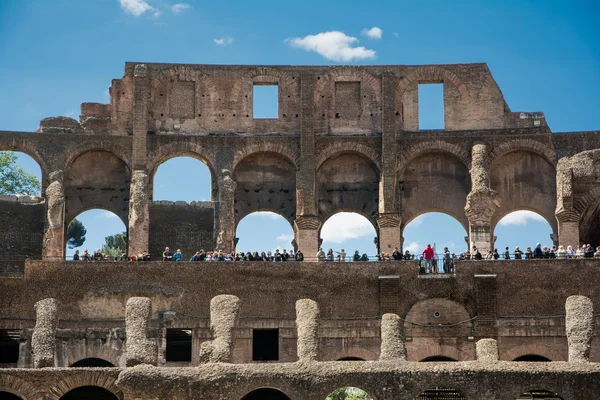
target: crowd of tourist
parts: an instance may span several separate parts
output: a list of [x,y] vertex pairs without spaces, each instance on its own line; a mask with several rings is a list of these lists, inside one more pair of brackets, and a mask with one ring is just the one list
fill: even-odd
[[[304,261],[304,255],[299,249],[295,254],[293,249],[288,252],[285,248],[281,253],[278,249],[273,252],[269,251],[265,253],[264,251],[259,254],[258,252],[234,252],[228,253],[218,250],[205,252],[204,250],[197,251],[189,260],[190,262],[197,261],[263,261],[272,262],[299,261]],[[163,253],[162,257],[163,261],[183,261],[183,256],[179,248],[174,254],[170,250],[168,246]]]

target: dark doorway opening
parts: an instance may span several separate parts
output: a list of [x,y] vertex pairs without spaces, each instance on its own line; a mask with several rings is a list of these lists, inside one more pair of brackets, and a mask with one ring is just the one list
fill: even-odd
[[252,358],[253,361],[275,361],[279,360],[279,329],[253,329]]
[[192,329],[167,329],[166,338],[166,362],[191,362],[192,358]]
[[0,330],[0,365],[3,367],[16,367],[18,362],[19,356],[20,330]]
[[97,386],[84,386],[72,390],[68,392],[59,399],[61,400],[118,400],[117,396],[108,390]]

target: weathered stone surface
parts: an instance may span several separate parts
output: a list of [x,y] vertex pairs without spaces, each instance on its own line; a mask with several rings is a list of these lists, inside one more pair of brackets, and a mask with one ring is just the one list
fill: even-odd
[[388,360],[406,361],[406,350],[404,338],[401,326],[401,321],[399,315],[388,313],[382,316],[381,323],[381,351],[379,359],[383,361]]
[[127,301],[126,308],[126,355],[126,366],[130,367],[142,364],[156,365],[157,361],[157,345],[155,341],[148,339],[150,320],[152,312],[151,300],[146,297],[132,297]]
[[494,362],[499,360],[498,342],[494,339],[480,339],[476,344],[476,353],[477,361],[484,362]]
[[299,361],[315,361],[319,359],[319,339],[318,335],[320,314],[318,305],[315,301],[308,299],[296,300],[296,324],[298,335],[297,352]]
[[147,173],[142,170],[134,170],[131,181],[130,190],[129,213],[129,236],[128,240],[129,254],[137,254],[142,251],[148,251],[149,247],[149,206],[150,196],[148,184],[149,180]]
[[32,345],[33,361],[34,368],[54,367],[55,349],[55,338],[58,320],[57,301],[52,298],[47,298],[36,303],[34,307],[36,314],[36,322],[31,341]]
[[201,344],[199,359],[201,363],[219,363],[217,362],[226,363],[231,361],[233,345],[233,334],[239,312],[239,298],[231,295],[220,295],[215,297],[211,300],[210,309],[210,313],[211,329],[213,340]]
[[50,183],[46,190],[47,212],[46,221],[46,232],[44,236],[44,257],[49,259],[62,257],[64,254],[64,249],[65,245],[64,241],[65,209],[65,195],[63,183],[63,171],[59,171],[50,172],[49,179]]
[[565,306],[566,312],[566,317],[565,326],[569,349],[569,362],[589,362],[594,326],[593,304],[589,297],[582,296],[571,296],[567,298]]

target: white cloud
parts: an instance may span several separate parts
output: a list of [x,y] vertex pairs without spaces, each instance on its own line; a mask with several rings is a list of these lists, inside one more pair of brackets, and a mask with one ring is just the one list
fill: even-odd
[[530,221],[546,221],[543,217],[536,213],[529,211],[523,210],[519,211],[513,212],[507,215],[499,221],[499,225],[503,226],[507,226],[512,225],[522,226],[526,225]]
[[279,235],[276,239],[276,241],[281,242],[285,241],[289,242],[290,241],[294,238],[293,235],[289,235],[283,234],[281,235]]
[[155,10],[152,16],[152,17],[156,19],[160,17],[162,15],[162,11],[158,10]]
[[365,218],[357,214],[341,212],[331,217],[324,225],[321,232],[321,236],[324,242],[341,243],[347,240],[361,237],[370,236],[375,237],[376,234],[373,225]]
[[345,62],[364,59],[375,58],[376,52],[362,46],[356,47],[352,47],[358,42],[357,38],[349,36],[339,31],[332,31],[319,33],[315,35],[308,35],[302,38],[288,38],[283,41],[291,46],[303,49],[307,51],[313,51],[319,54],[329,60],[340,62]]
[[156,10],[151,6],[144,0],[120,0],[120,5],[124,12],[132,15],[138,17],[147,12]]
[[229,37],[225,37],[221,38],[216,38],[214,39],[214,43],[220,46],[226,46],[232,44],[233,40],[233,38]]
[[413,241],[403,247],[405,251],[407,250],[412,254],[420,254],[422,250],[421,248],[422,246],[417,241]]
[[105,211],[107,210],[103,211],[96,216],[96,219],[114,219],[119,217],[115,214],[109,211]]
[[191,5],[186,3],[176,3],[178,4],[174,4],[171,8],[174,13],[179,13],[187,9],[191,8]]
[[367,37],[371,39],[381,39],[382,37],[383,32],[380,28],[375,26],[375,27],[368,29],[364,28],[361,32],[362,35]]

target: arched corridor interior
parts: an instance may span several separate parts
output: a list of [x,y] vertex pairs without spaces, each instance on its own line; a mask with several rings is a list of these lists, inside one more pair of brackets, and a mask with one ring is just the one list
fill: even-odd
[[[65,239],[66,245],[66,260],[72,260],[74,253],[78,250],[81,259],[86,249],[91,256],[98,249],[113,259],[120,256],[123,252],[127,253],[127,244],[126,240],[127,234],[127,228],[122,220],[114,213],[106,210],[98,209],[92,209],[79,214],[74,220],[68,223],[65,233],[68,235],[70,224],[77,220],[82,224],[86,231],[84,235],[85,239],[81,245],[74,247],[73,242],[69,243],[67,238]],[[113,240],[107,241],[106,237],[113,237]],[[120,235],[116,238],[114,235]]]
[[9,392],[4,391],[0,391],[0,400],[21,400],[23,399],[19,396]]
[[281,253],[284,249],[288,252],[293,249],[292,242],[294,235],[293,229],[289,222],[283,217],[277,213],[265,211],[251,213],[243,218],[238,224],[236,230],[236,236],[239,240],[236,246],[236,252],[252,253],[256,252],[260,255],[261,252],[271,252],[273,255],[278,248]]
[[210,201],[212,197],[212,179],[210,170],[206,164],[196,158],[184,156],[180,156],[169,159],[158,166],[154,175],[153,182],[153,201],[160,201]]
[[[497,237],[494,248],[497,249],[501,260],[507,246],[512,260],[513,258],[517,245],[524,254],[529,246],[533,250],[537,243],[550,248],[555,244],[551,241],[552,228],[545,218],[539,214],[532,211],[523,210],[507,213],[496,225],[493,235]],[[488,249],[484,249],[484,255]]]
[[523,362],[550,362],[551,360],[543,356],[535,354],[526,354],[528,355],[523,355],[516,358],[512,361]]
[[97,358],[87,358],[80,360],[72,364],[70,367],[116,367],[112,363],[103,359]]
[[[338,253],[343,249],[346,254],[346,259],[351,261],[356,250],[361,255],[366,254],[373,261],[377,253],[377,247],[374,241],[377,236],[377,233],[372,223],[365,217],[357,213],[351,212],[340,212],[329,218],[322,226],[320,236],[323,242],[321,246],[326,254],[330,248],[333,250],[334,260],[337,259]],[[310,255],[312,258],[316,255]]]
[[0,151],[0,195],[22,195],[41,196],[42,173],[40,165],[30,156],[22,152],[6,151]]
[[448,247],[449,251],[457,256],[462,252],[467,251],[467,244],[464,238],[468,235],[463,226],[460,222],[451,216],[444,213],[436,212],[429,212],[418,216],[408,223],[405,227],[403,233],[404,241],[403,250],[419,256],[428,244],[435,248],[435,252],[442,258],[445,249],[443,248]]
[[118,397],[108,390],[97,386],[84,386],[72,390],[68,392],[59,399],[61,400],[118,400]]
[[258,389],[251,392],[244,396],[241,400],[290,400],[290,398],[286,395],[280,391],[272,388],[261,388],[263,389]]

